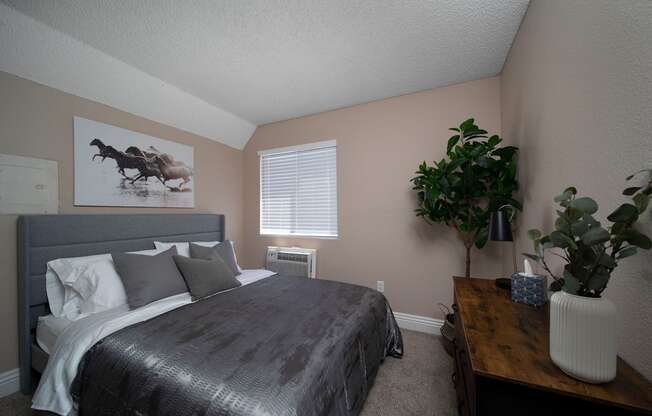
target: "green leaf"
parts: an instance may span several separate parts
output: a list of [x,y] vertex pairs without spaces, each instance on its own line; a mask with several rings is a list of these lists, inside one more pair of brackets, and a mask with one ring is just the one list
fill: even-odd
[[582,242],[586,245],[590,246],[604,243],[610,240],[610,235],[608,231],[601,227],[595,227],[590,229],[582,235]]
[[639,186],[637,187],[629,187],[625,189],[622,193],[624,195],[629,196],[633,195],[637,192],[643,187]]
[[574,187],[572,186],[567,188],[563,191],[563,195],[564,194],[568,193],[572,195],[576,195],[577,193],[577,189]]
[[535,229],[531,229],[527,231],[528,238],[529,238],[532,240],[537,240],[541,237],[542,233],[539,230]]
[[634,205],[626,203],[627,204],[623,204],[607,217],[608,221],[615,222],[632,223],[638,219],[638,208]]
[[551,283],[549,287],[550,289],[550,291],[556,292],[561,291],[564,284],[564,279],[558,279],[560,280],[555,280],[552,282]]
[[597,259],[597,255],[595,251],[590,246],[582,245],[579,248],[575,257],[576,259],[578,258],[586,264],[595,264]]
[[579,210],[587,214],[593,214],[598,211],[598,205],[592,198],[586,197],[581,197],[583,198],[578,198],[571,201],[569,205],[571,207]]
[[644,193],[639,193],[641,194],[638,194],[633,197],[633,201],[634,201],[638,210],[639,214],[641,214],[646,211],[647,207],[648,208],[650,196]]
[[458,128],[452,127],[454,128],[449,128],[449,130],[457,132],[460,132],[460,129]]
[[447,154],[451,152],[451,151],[459,141],[460,139],[460,135],[454,135],[449,139],[447,147]]
[[626,229],[627,225],[624,223],[615,223],[611,228],[611,234],[613,235],[617,235],[624,231]]
[[578,279],[574,277],[571,273],[564,269],[564,279],[563,290],[567,293],[572,294],[576,294],[580,288],[580,283]]
[[493,147],[500,143],[502,141],[498,135],[494,135],[489,138],[488,143],[489,146]]
[[466,120],[460,125],[460,130],[464,131],[469,129],[473,127],[474,123],[474,119],[472,118],[470,118]]
[[580,237],[583,235],[591,228],[600,226],[600,223],[594,219],[591,215],[584,215],[580,221],[575,222],[571,225],[572,234]]
[[635,255],[637,252],[637,248],[634,246],[629,246],[619,251],[616,256],[617,259],[621,259]]
[[570,207],[568,207],[565,212],[567,217],[571,222],[575,222],[581,219],[585,214],[581,211],[577,209]]
[[488,240],[488,227],[484,227],[477,231],[475,244],[478,249],[482,249],[486,244]]
[[605,253],[602,253],[599,260],[599,264],[610,269],[614,269],[617,265],[615,261],[612,257]]
[[553,201],[558,203],[570,201],[571,197],[572,199],[572,194],[569,192],[564,191],[563,193],[555,197],[554,197]]
[[507,146],[505,147],[499,148],[495,150],[491,153],[492,156],[496,156],[501,158],[502,160],[507,161],[511,160],[516,152],[517,152],[518,148],[511,146]]
[[533,242],[534,250],[537,255],[542,257],[544,254],[542,250],[541,249],[541,245],[540,240],[534,240]]
[[486,169],[488,168],[490,163],[491,159],[490,159],[486,157],[482,156],[476,161],[478,165]]
[[619,237],[630,244],[646,250],[652,248],[652,240],[645,235],[632,228],[629,228],[622,232]]
[[567,219],[562,217],[558,217],[555,221],[555,229],[564,233],[569,234],[571,233],[571,228],[569,227],[569,223]]
[[479,129],[470,129],[472,130],[468,130],[464,131],[464,138],[468,140],[474,139],[479,137],[486,138],[487,131]]
[[550,237],[548,236],[543,236],[539,241],[543,250],[546,250],[554,247],[554,245],[550,239]]
[[588,289],[594,291],[592,292],[598,293],[602,292],[606,287],[611,275],[609,271],[603,268],[599,268],[593,276],[588,280],[587,285]]
[[550,234],[550,238],[555,247],[561,248],[565,248],[569,247],[576,248],[576,244],[570,237],[563,233],[559,231],[554,231]]

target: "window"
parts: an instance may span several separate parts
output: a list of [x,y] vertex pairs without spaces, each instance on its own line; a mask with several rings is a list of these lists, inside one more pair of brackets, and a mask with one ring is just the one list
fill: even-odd
[[291,235],[335,238],[338,234],[337,218],[336,141],[326,141],[298,146],[267,150],[259,152],[260,162],[260,235]]

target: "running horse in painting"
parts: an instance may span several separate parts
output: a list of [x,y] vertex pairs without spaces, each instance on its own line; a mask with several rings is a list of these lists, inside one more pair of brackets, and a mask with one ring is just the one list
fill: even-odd
[[169,189],[173,191],[183,191],[183,187],[189,182],[194,174],[194,171],[184,163],[180,161],[176,161],[173,156],[167,153],[163,153],[153,146],[149,146],[148,151],[142,151],[142,153],[154,161],[157,165],[163,177],[162,181],[164,184],[169,180],[181,179],[182,183],[177,187],[173,188],[168,186]]
[[[148,177],[157,177],[163,184],[163,177],[156,163],[149,159],[136,147],[130,147],[124,152],[120,151],[109,145],[105,145],[100,139],[95,138],[90,142],[90,146],[98,146],[99,153],[93,155],[93,161],[97,157],[101,157],[103,162],[107,158],[115,160],[117,164],[118,171],[125,179],[130,180],[132,184],[141,179],[147,181]],[[132,178],[126,175],[125,169],[135,169],[139,171],[138,175]]]
[[193,170],[182,162],[176,161],[168,154],[162,154],[154,157],[154,159],[163,177],[163,181],[164,185],[168,180],[182,179],[182,183],[176,189],[170,188],[172,190],[182,191],[184,186],[190,181],[194,173]]
[[[176,161],[172,155],[161,152],[151,145],[146,152],[135,146],[128,147],[125,152],[120,151],[109,145],[105,145],[100,139],[96,138],[90,142],[90,146],[97,146],[100,152],[93,156],[93,160],[97,157],[101,157],[103,162],[107,157],[116,160],[119,173],[126,179],[130,180],[132,184],[141,179],[145,181],[150,177],[155,177],[165,186],[172,191],[183,191],[183,187],[190,181],[194,173],[193,170],[184,163],[180,161]],[[125,169],[135,169],[140,173],[132,178],[126,175]],[[177,187],[170,187],[166,182],[170,180],[175,180],[179,179],[183,182]]]

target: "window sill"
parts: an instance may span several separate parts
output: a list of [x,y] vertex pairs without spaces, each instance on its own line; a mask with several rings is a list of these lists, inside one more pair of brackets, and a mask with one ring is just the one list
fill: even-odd
[[316,235],[294,234],[267,234],[258,233],[259,237],[285,238],[289,238],[290,239],[294,238],[303,239],[314,239],[333,240],[337,240],[340,236],[322,236]]

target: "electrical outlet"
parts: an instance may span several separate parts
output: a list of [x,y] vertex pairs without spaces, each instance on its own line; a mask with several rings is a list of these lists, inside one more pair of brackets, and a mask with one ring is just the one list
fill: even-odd
[[384,281],[377,281],[377,290],[380,292],[384,292]]

